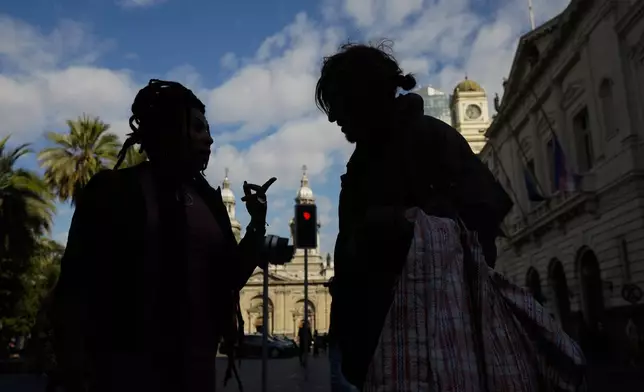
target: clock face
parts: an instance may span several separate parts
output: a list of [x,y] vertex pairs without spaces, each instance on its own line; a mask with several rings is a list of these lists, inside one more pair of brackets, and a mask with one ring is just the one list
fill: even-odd
[[477,119],[481,116],[481,110],[478,105],[474,105],[472,104],[467,107],[465,113],[468,119],[472,120]]

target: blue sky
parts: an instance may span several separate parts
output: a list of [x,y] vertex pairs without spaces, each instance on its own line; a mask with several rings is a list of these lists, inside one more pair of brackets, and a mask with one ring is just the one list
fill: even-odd
[[[43,146],[43,131],[64,131],[64,120],[86,113],[101,117],[121,137],[128,132],[129,107],[135,95],[151,78],[167,78],[180,81],[190,87],[205,102],[217,144],[207,174],[212,185],[220,183],[227,166],[236,195],[240,194],[242,181],[261,182],[274,175],[279,178],[269,194],[269,232],[286,236],[303,164],[308,166],[311,185],[317,197],[322,225],[322,252],[332,252],[337,226],[337,199],[340,175],[351,150],[335,125],[329,124],[313,103],[313,90],[322,57],[346,41],[392,39],[395,53],[405,71],[415,73],[420,83],[450,90],[466,75],[482,84],[490,96],[501,91],[501,78],[507,75],[519,36],[530,28],[526,0],[284,0],[221,2],[198,0],[27,0],[0,2],[0,137],[11,134],[13,143],[30,142],[37,149]],[[565,7],[569,0],[533,0],[538,23],[553,17]],[[64,242],[72,213],[68,205],[60,205],[51,236]],[[245,226],[248,217],[242,204],[237,205],[237,215]],[[23,167],[38,169],[34,156],[22,160]],[[395,179],[386,179],[381,186],[393,186]]]

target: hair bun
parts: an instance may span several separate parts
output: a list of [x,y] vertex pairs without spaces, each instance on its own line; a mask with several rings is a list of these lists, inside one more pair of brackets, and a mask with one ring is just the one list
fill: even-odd
[[417,84],[416,80],[412,74],[409,74],[405,75],[400,75],[399,80],[399,84],[398,82],[399,87],[406,91],[409,91],[413,89]]

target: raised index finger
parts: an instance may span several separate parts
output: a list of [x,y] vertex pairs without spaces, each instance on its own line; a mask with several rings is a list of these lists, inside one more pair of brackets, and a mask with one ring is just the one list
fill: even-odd
[[269,179],[261,188],[265,194],[268,189],[277,179],[276,177],[273,177]]
[[249,184],[245,181],[244,180],[243,187],[243,191],[246,197],[250,196],[252,195],[251,190],[251,189],[250,185],[253,185],[251,184]]

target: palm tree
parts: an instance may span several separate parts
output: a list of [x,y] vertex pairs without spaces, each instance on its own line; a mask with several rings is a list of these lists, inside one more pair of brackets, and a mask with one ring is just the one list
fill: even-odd
[[16,167],[16,162],[25,155],[33,152],[26,143],[11,150],[7,149],[8,136],[0,141],[0,223],[0,247],[12,247],[28,243],[34,245],[40,236],[49,231],[51,227],[55,208],[52,195],[46,183],[34,172]]
[[88,183],[92,176],[116,162],[118,153],[121,146],[118,136],[112,133],[108,133],[109,125],[103,122],[98,117],[92,118],[84,115],[76,120],[68,120],[69,133],[62,133],[48,132],[46,138],[56,146],[44,149],[37,155],[41,165],[45,170],[45,180],[61,201],[70,201],[74,204],[81,189]]
[[145,152],[139,152],[139,150],[133,146],[129,149],[128,149],[124,160],[121,167],[126,168],[135,166],[148,160],[147,156]]
[[[53,196],[44,180],[35,173],[31,171],[16,167],[17,161],[25,155],[32,152],[27,143],[12,149],[7,148],[8,136],[0,140],[0,316],[0,321],[6,326],[5,331],[15,327],[19,320],[15,318],[17,310],[16,306],[20,303],[25,291],[25,275],[31,270],[33,257],[41,236],[50,231],[55,210]],[[4,332],[0,336],[0,346],[5,339]]]

